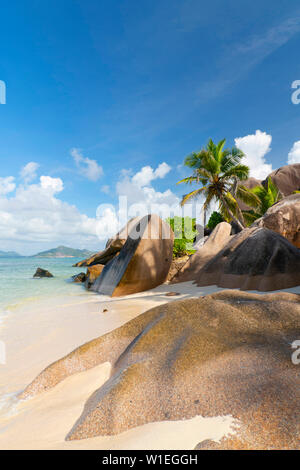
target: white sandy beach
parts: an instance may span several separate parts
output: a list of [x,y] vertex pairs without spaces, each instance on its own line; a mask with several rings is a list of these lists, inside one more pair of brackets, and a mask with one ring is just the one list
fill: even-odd
[[[122,325],[152,307],[179,299],[197,297],[221,290],[215,286],[200,288],[189,282],[175,285],[163,285],[153,290],[123,298],[104,299],[92,294],[86,294],[27,303],[16,308],[1,325],[0,338],[6,344],[6,365],[0,365],[0,449],[192,449],[201,441],[207,439],[217,440],[233,431],[234,422],[231,416],[209,418],[197,417],[186,421],[151,423],[112,437],[100,437],[78,441],[65,442],[64,438],[82,411],[85,402],[92,393],[108,379],[110,372],[110,364],[106,363],[87,371],[71,376],[54,388],[32,399],[18,403],[15,397],[44,368],[85,342],[102,335]],[[179,292],[181,296],[167,297],[166,292]],[[300,287],[287,290],[300,294]]]

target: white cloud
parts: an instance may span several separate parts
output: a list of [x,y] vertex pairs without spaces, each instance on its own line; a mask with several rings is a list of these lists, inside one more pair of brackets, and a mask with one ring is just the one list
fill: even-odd
[[296,141],[293,146],[288,155],[288,164],[291,164],[300,163],[300,141]]
[[154,173],[155,174],[155,178],[164,178],[166,175],[171,169],[171,168],[167,163],[163,162],[157,168]]
[[142,187],[148,185],[152,181],[158,178],[164,178],[166,175],[171,169],[171,168],[167,163],[163,162],[154,170],[152,167],[148,166],[143,167],[140,171],[133,176],[132,181],[133,183],[139,187]]
[[138,172],[132,176],[129,170],[121,170],[121,176],[116,185],[116,194],[118,197],[118,206],[102,204],[97,208],[97,233],[99,238],[103,240],[109,238],[118,232],[121,228],[125,226],[129,219],[138,216],[143,216],[153,212],[164,218],[171,216],[177,213],[181,215],[181,209],[179,205],[180,199],[169,189],[163,192],[156,191],[150,183],[152,181],[158,178],[162,178],[170,171],[170,167],[165,163],[158,166],[156,170],[149,166],[143,168]]
[[153,212],[159,215],[163,218],[166,218],[175,214],[181,215],[180,199],[169,189],[162,192],[156,190],[151,184],[152,181],[163,177],[170,171],[171,167],[165,163],[161,163],[155,170],[150,166],[144,167],[133,176],[131,170],[125,169],[121,170],[120,178],[116,185],[116,194],[118,197],[118,207],[113,205],[101,204],[97,210],[97,233],[100,239],[106,239],[112,236],[124,226],[125,226],[128,220],[136,216],[143,216]]
[[[169,189],[162,192],[156,191],[150,183],[157,178],[161,178],[169,172],[171,168],[165,163],[163,163],[158,166],[156,170],[149,166],[144,167],[138,172],[131,177],[126,171],[122,173],[121,179],[116,186],[116,191],[118,196],[125,196],[128,202],[128,206],[135,206],[139,205],[141,209],[141,212],[145,212],[145,215],[150,212],[150,205],[156,205],[162,210],[164,205],[178,209],[180,201],[178,197]],[[133,207],[131,211],[135,211]],[[144,211],[142,208],[144,205]]]
[[63,181],[59,178],[53,178],[49,176],[41,176],[40,178],[40,182],[41,188],[46,190],[52,193],[53,194],[63,191]]
[[103,168],[96,161],[83,156],[80,149],[76,148],[72,148],[70,152],[71,156],[73,157],[77,167],[81,174],[87,178],[92,181],[97,181],[103,174]]
[[[60,199],[60,194],[64,188],[62,179],[45,175],[41,176],[38,183],[26,184],[21,184],[16,188],[13,177],[4,178],[0,179],[0,235],[1,245],[7,249],[19,250],[25,254],[29,254],[62,244],[78,247],[99,250],[103,245],[103,241],[115,234],[128,219],[136,215],[144,215],[152,211],[158,213],[163,217],[169,216],[171,210],[180,212],[179,199],[170,189],[163,191],[156,191],[150,182],[167,174],[170,168],[167,164],[161,164],[156,169],[150,168],[150,177],[144,178],[143,183],[134,175],[130,177],[130,172],[125,170],[121,172],[121,177],[116,186],[116,196],[127,196],[128,210],[117,206],[101,207],[93,218],[79,212],[76,206],[68,204]],[[16,189],[15,194],[11,196],[8,193]],[[138,173],[146,174],[145,169]],[[30,251],[26,250],[27,245]]]
[[5,195],[11,192],[16,188],[15,179],[13,176],[8,176],[10,177],[0,177],[0,195]]
[[115,210],[114,206],[109,206],[103,207],[99,206],[97,210],[97,220],[96,229],[99,240],[106,240],[111,237],[115,235],[121,228],[122,223],[120,222],[117,211]]
[[[121,177],[116,186],[117,195],[122,199],[122,203],[117,214],[119,221],[119,228],[123,227],[127,220],[135,216],[142,216],[151,213],[155,213],[165,220],[168,217],[174,217],[174,215],[185,216],[196,216],[201,217],[201,212],[203,201],[202,197],[190,204],[186,204],[182,209],[180,205],[180,198],[169,189],[162,191],[157,191],[150,182],[158,178],[162,178],[172,169],[165,163],[161,163],[155,171],[151,166],[143,168],[132,177],[127,170],[121,171]],[[202,219],[198,218],[200,224]]]
[[63,189],[63,181],[59,178],[53,178],[49,176],[41,176],[39,183],[24,186],[24,185],[17,186],[15,195],[9,197],[2,192],[0,196],[0,235],[1,245],[7,249],[18,249],[25,254],[31,254],[42,249],[48,248],[63,244],[81,248],[100,249],[101,243],[97,235],[97,220],[79,212],[75,206],[62,201],[57,196]]
[[254,177],[258,179],[264,179],[273,171],[272,164],[266,163],[265,155],[270,152],[271,148],[272,136],[263,131],[257,130],[255,134],[249,135],[235,139],[235,145],[245,153],[246,157],[243,161],[250,169],[250,176]]
[[[103,242],[116,233],[131,218],[138,215],[142,216],[151,213],[157,213],[163,218],[176,215],[194,215],[185,207],[186,212],[183,214],[180,205],[180,198],[169,189],[162,191],[156,190],[151,183],[158,178],[163,178],[170,170],[169,165],[162,163],[155,170],[151,167],[146,171],[142,169],[132,176],[128,170],[123,170],[115,189],[116,196],[126,198],[126,206],[99,206],[94,218],[89,217],[79,211],[77,207],[63,201],[59,196],[64,188],[63,179],[42,175],[37,183],[15,186],[14,177],[0,178],[0,238],[3,249],[12,249],[25,254],[30,254],[62,244],[82,248],[88,248],[96,251],[103,247]],[[143,175],[143,183],[137,178],[138,174]],[[8,194],[15,190],[15,194]]]
[[27,164],[21,169],[20,174],[21,178],[23,179],[25,183],[29,183],[33,181],[36,177],[37,176],[36,172],[39,167],[39,164],[35,162],[30,162]]

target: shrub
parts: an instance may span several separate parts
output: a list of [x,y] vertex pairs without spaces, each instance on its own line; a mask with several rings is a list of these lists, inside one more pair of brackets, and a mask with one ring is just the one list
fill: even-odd
[[171,227],[174,233],[175,238],[174,242],[173,253],[174,258],[194,253],[193,244],[194,240],[198,233],[196,229],[196,219],[188,217],[183,218],[178,216],[173,217],[175,218],[169,218],[165,220]]
[[211,214],[211,215],[209,220],[207,224],[207,227],[212,230],[220,223],[224,221],[224,220],[222,216],[219,212],[215,211]]

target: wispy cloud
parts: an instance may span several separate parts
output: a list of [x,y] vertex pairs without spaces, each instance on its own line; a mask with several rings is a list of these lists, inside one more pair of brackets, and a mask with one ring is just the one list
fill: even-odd
[[31,182],[37,177],[37,173],[36,173],[39,167],[39,164],[35,162],[29,162],[23,167],[22,168],[20,172],[20,176],[24,181],[26,184]]
[[291,17],[280,23],[272,27],[261,35],[255,35],[246,42],[236,48],[236,54],[254,54],[258,62],[286,43],[296,34],[300,31],[300,15],[299,13],[295,16]]
[[203,83],[197,93],[198,96],[197,103],[215,98],[224,92],[226,89],[242,79],[249,71],[264,61],[267,57],[286,44],[300,32],[300,11],[280,23],[272,27],[260,34],[255,34],[247,38],[242,43],[228,45],[223,56],[219,59],[217,67],[220,69],[219,79],[213,81],[211,80]]
[[97,181],[103,174],[103,168],[96,161],[83,156],[81,149],[74,148],[69,152],[73,158],[80,173],[87,178],[92,181]]
[[101,188],[101,192],[103,192],[105,194],[109,194],[110,192],[110,186],[108,185],[103,185]]

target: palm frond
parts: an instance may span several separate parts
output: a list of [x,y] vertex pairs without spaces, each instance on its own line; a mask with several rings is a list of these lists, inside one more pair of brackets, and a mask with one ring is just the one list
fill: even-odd
[[205,152],[205,150],[203,150],[199,152],[193,152],[185,158],[184,163],[185,166],[195,169],[196,168],[201,168],[201,160],[203,152]]
[[[193,174],[189,177],[182,180],[177,183],[201,183],[203,187],[195,190],[183,196],[181,203],[182,206],[188,201],[193,199],[201,194],[205,196],[204,210],[206,210],[213,199],[219,201],[220,210],[225,220],[229,221],[234,220],[241,228],[245,224],[242,213],[236,200],[237,189],[239,181],[247,179],[249,174],[249,170],[247,166],[241,164],[241,160],[244,156],[243,152],[239,149],[235,147],[231,149],[225,149],[226,140],[224,139],[215,144],[210,138],[206,147],[199,152],[194,152],[186,157],[185,161],[185,165],[193,170]],[[247,190],[242,188],[238,190],[241,193]],[[255,199],[254,194],[251,199]]]
[[270,194],[271,194],[273,202],[273,204],[279,201],[282,197],[282,196],[278,188],[269,176],[267,184],[267,189]]
[[249,169],[246,165],[238,164],[234,166],[232,166],[225,171],[222,176],[222,179],[229,179],[235,176],[238,180],[242,181],[248,179],[249,175]]
[[246,187],[242,185],[238,185],[236,189],[236,197],[238,198],[248,206],[253,208],[257,208],[260,207],[261,202],[259,197],[252,191],[250,190]]
[[224,194],[224,198],[229,208],[236,218],[245,226],[245,224],[242,212],[239,206],[235,196],[229,191]]
[[214,193],[208,190],[207,193],[206,199],[203,205],[204,212],[205,211],[207,211],[209,207],[211,202],[215,197]]
[[245,221],[247,225],[248,226],[252,225],[252,223],[256,220],[262,216],[258,213],[254,211],[243,211],[243,216]]
[[214,154],[210,153],[207,153],[204,157],[203,155],[202,164],[202,168],[212,175],[216,174],[220,172],[220,164],[215,158]]
[[228,211],[227,210],[226,206],[220,201],[219,202],[219,211],[222,216],[224,220],[225,221],[229,223],[233,220],[232,219]]
[[198,178],[195,176],[189,176],[191,177],[187,177],[177,182],[176,184],[180,184],[183,183],[188,184],[192,184],[194,182],[198,182]]
[[194,199],[201,194],[206,191],[207,191],[207,187],[202,187],[202,188],[195,190],[183,196],[181,201],[180,203],[181,207],[187,202],[192,199]]
[[226,141],[225,137],[224,139],[219,142],[216,147],[216,157],[219,162],[220,164],[224,155],[224,149],[223,151]]

